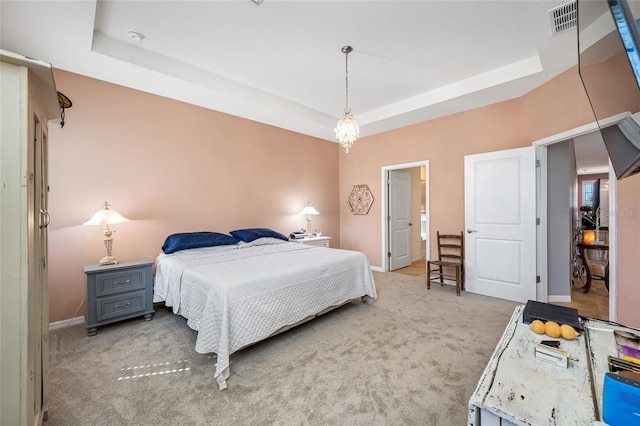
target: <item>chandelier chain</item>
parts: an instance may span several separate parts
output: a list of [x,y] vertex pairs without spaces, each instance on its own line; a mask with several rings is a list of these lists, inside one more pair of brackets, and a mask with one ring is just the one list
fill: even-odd
[[345,85],[346,89],[345,104],[345,112],[349,112],[348,101],[349,93],[348,72],[348,55],[349,51],[347,50],[345,53]]

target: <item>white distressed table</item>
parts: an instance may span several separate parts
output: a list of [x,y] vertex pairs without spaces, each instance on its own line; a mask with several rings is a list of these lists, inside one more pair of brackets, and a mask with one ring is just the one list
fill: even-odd
[[[608,355],[617,356],[613,329],[632,330],[617,324],[591,319],[584,321],[587,332],[571,342],[560,338],[561,349],[578,361],[570,360],[567,369],[535,358],[534,347],[543,340],[549,340],[549,336],[534,334],[522,320],[523,305],[517,307],[483,374],[469,402],[469,413],[468,422],[470,426],[519,425],[590,425],[600,418],[602,411],[602,393],[604,381],[604,373],[608,371]],[[591,357],[586,355],[589,346]]]

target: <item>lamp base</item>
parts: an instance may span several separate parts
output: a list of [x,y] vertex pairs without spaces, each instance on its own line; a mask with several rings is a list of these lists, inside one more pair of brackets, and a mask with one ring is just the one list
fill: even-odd
[[118,263],[118,261],[115,257],[111,256],[105,256],[99,261],[99,265],[101,266],[105,265],[116,264]]

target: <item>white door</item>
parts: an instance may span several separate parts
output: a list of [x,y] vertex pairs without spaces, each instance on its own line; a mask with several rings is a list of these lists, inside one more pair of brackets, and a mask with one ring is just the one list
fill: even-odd
[[475,155],[465,156],[465,170],[464,174],[465,186],[465,281],[466,291],[519,302],[536,299],[536,186],[535,147],[528,147]]
[[411,176],[409,172],[403,171],[389,171],[389,239],[390,261],[389,269],[390,271],[411,265],[411,198]]

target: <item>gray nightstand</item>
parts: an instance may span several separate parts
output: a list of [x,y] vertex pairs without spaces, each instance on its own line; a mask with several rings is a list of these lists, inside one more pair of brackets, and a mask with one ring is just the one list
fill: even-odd
[[95,264],[83,266],[87,281],[87,297],[85,322],[88,336],[96,335],[98,326],[144,315],[146,321],[152,320],[153,311],[153,286],[152,267],[154,262],[146,259],[139,260],[122,262],[117,264],[100,266]]

